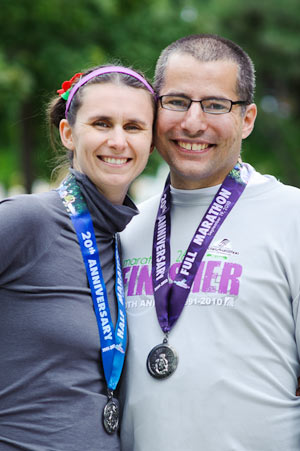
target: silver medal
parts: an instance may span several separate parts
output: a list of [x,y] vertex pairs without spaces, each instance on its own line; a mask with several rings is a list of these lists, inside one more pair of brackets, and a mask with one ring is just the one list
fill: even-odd
[[178,358],[175,350],[164,340],[162,344],[155,346],[150,352],[147,359],[147,368],[151,376],[158,379],[162,379],[168,377],[173,374],[177,367],[178,362]]
[[119,406],[116,400],[111,399],[110,398],[104,408],[103,415],[103,421],[104,427],[106,431],[108,434],[112,434],[116,432],[118,428],[119,424]]

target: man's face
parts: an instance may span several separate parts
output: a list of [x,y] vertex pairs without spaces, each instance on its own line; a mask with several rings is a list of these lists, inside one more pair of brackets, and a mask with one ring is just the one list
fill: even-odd
[[[155,143],[160,154],[170,166],[171,174],[171,182],[174,187],[181,189],[196,189],[220,184],[236,163],[240,154],[242,139],[247,137],[252,131],[256,115],[256,106],[252,104],[246,107],[246,112],[242,116],[241,107],[237,105],[233,106],[231,112],[224,114],[209,114],[202,111],[200,103],[192,103],[188,111],[182,112],[167,110],[159,106],[156,130]],[[194,100],[200,100],[211,97],[229,99],[234,101],[246,99],[239,99],[236,93],[236,83],[238,71],[238,66],[231,61],[200,62],[190,55],[186,54],[175,54],[170,57],[166,70],[164,84],[159,95],[173,94],[186,96]]]

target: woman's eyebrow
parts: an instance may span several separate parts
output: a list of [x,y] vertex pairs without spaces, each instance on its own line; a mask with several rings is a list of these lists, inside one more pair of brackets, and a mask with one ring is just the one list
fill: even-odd
[[[89,121],[93,122],[93,121],[97,120],[101,120],[106,121],[113,122],[113,116],[99,115],[96,114],[90,117],[89,116]],[[147,124],[144,120],[137,118],[131,118],[129,117],[128,119],[127,117],[125,122],[128,122],[138,124],[143,126],[147,126]]]

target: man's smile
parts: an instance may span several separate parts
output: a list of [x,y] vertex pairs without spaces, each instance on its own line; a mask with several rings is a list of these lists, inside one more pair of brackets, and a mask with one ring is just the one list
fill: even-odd
[[186,150],[193,151],[197,151],[197,152],[205,150],[212,146],[211,144],[205,143],[199,144],[201,143],[194,143],[183,141],[177,141],[175,142],[179,145],[178,146]]

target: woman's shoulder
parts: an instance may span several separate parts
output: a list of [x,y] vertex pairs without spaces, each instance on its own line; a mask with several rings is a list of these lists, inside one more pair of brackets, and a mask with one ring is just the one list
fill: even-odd
[[22,269],[24,273],[40,259],[43,254],[48,252],[54,242],[60,234],[60,230],[62,222],[56,218],[62,218],[63,210],[62,204],[58,195],[55,191],[39,194],[20,195],[4,199],[0,201],[0,254],[2,257],[0,260],[0,267],[1,283],[10,280],[10,273],[14,274],[17,267]]
[[23,194],[3,199],[0,202],[0,222],[2,230],[7,228],[13,230],[21,225],[23,231],[32,231],[44,223],[49,221],[49,219],[52,214],[53,208],[55,205],[59,206],[60,200],[58,194],[54,191],[44,192],[46,193],[32,194]]

